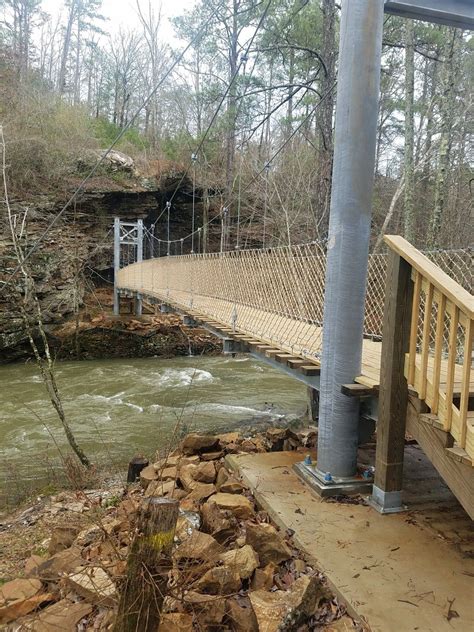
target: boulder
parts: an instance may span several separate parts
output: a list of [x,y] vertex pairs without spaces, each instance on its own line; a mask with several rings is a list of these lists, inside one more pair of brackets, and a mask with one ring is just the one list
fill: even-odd
[[25,561],[24,569],[25,577],[31,577],[36,575],[36,572],[39,565],[44,562],[46,558],[38,555],[33,555]]
[[214,484],[210,483],[196,483],[196,485],[192,491],[187,495],[186,499],[189,500],[201,501],[206,499],[216,493],[216,488]]
[[194,480],[203,483],[214,483],[216,479],[216,469],[214,463],[211,461],[207,462],[203,462],[196,466],[196,467],[192,472],[192,476]]
[[256,569],[253,577],[251,583],[251,590],[269,590],[273,587],[274,577],[277,567],[274,563],[270,562],[262,569],[258,568]]
[[28,621],[22,621],[22,625],[21,630],[25,632],[77,632],[77,627],[81,620],[92,612],[92,606],[82,601],[75,603],[67,599],[64,599],[42,610]]
[[155,469],[154,465],[147,465],[140,473],[140,482],[143,488],[147,488],[151,482],[156,481],[159,479],[158,471]]
[[269,442],[271,447],[271,451],[282,451],[284,447],[284,442],[289,436],[289,428],[269,428],[266,432],[266,437]]
[[114,607],[116,600],[116,592],[115,585],[106,572],[100,566],[92,567],[84,567],[65,578],[68,586],[89,603],[104,607]]
[[219,491],[223,493],[237,494],[241,494],[245,489],[244,485],[237,480],[233,477],[229,477],[228,480],[221,484]]
[[164,481],[169,480],[174,480],[177,478],[178,474],[178,468],[175,466],[170,466],[162,469],[158,469],[158,478]]
[[[254,453],[258,451],[257,445],[256,444],[253,440],[249,439],[244,439],[240,444],[238,447],[240,451],[248,453]],[[226,448],[229,449],[231,444]]]
[[258,524],[252,523],[248,523],[246,529],[246,542],[251,545],[258,554],[262,566],[266,566],[270,561],[277,565],[290,558],[292,554],[287,544],[283,542],[279,536],[277,531],[272,525],[264,523]]
[[34,571],[34,575],[47,582],[52,581],[57,581],[62,575],[71,573],[78,567],[82,566],[85,562],[81,555],[81,550],[77,547],[73,546],[52,556],[38,565]]
[[48,549],[49,554],[53,555],[61,551],[70,548],[81,529],[79,526],[69,525],[60,525],[55,527],[52,532]]
[[76,538],[74,542],[77,545],[82,547],[87,546],[100,539],[103,535],[103,531],[100,526],[96,525],[91,525],[80,531]]
[[207,571],[198,581],[194,583],[193,588],[199,592],[202,593],[217,595],[222,595],[234,593],[239,591],[241,586],[240,576],[236,569],[226,566],[217,566]]
[[184,489],[184,490],[188,492],[192,491],[197,484],[193,476],[193,474],[197,466],[196,464],[187,464],[179,469],[179,479],[180,483]]
[[179,613],[167,613],[163,614],[158,628],[158,632],[193,632],[193,617],[186,613]]
[[210,561],[217,558],[223,551],[222,547],[211,535],[198,531],[194,531],[190,536],[175,549],[173,555],[176,560],[195,560]]
[[234,515],[228,511],[222,510],[213,502],[208,501],[201,506],[202,526],[203,531],[213,536],[218,542],[222,543],[227,541],[235,535],[237,528],[237,521]]
[[215,461],[223,457],[225,452],[221,451],[213,452],[215,451],[211,452],[206,452],[201,454],[201,460],[204,461]]
[[46,602],[55,600],[52,594],[44,592],[42,583],[39,579],[33,578],[27,578],[25,579],[15,579],[0,586],[0,624],[6,624],[28,614]]
[[249,519],[254,513],[253,503],[243,495],[223,493],[220,492],[210,497],[209,501],[215,503],[219,508],[230,510],[238,519]]
[[198,620],[198,629],[206,630],[211,626],[218,626],[222,621],[226,612],[225,600],[220,596],[207,595],[201,594],[193,590],[189,590],[183,597],[184,604],[188,606],[196,616]]
[[255,614],[249,599],[247,598],[238,596],[227,600],[226,605],[227,616],[230,621],[231,629],[237,632],[258,632],[259,628]]
[[221,446],[225,447],[230,443],[237,444],[242,438],[240,433],[236,432],[230,432],[222,434],[216,435],[218,439]]
[[171,493],[175,490],[176,485],[176,481],[172,480],[166,481],[162,481],[158,480],[152,482],[148,485],[144,494],[145,498],[153,496],[165,496]]
[[216,485],[217,488],[220,492],[220,489],[221,485],[225,483],[230,477],[230,475],[225,467],[220,467],[218,474],[217,472]]
[[194,455],[203,452],[211,452],[217,450],[219,443],[219,439],[215,436],[209,435],[189,434],[184,439],[181,446],[183,454],[188,455]]
[[241,579],[245,579],[250,578],[253,573],[258,567],[260,563],[257,555],[250,545],[247,544],[241,548],[228,551],[219,556],[219,558],[224,564],[224,565],[237,572]]
[[287,591],[278,590],[273,592],[258,590],[250,593],[250,600],[256,616],[259,627],[259,632],[275,632],[284,626],[286,617],[291,614],[293,626],[301,618],[312,616],[318,607],[321,588],[314,577],[302,576],[294,582],[291,589]]

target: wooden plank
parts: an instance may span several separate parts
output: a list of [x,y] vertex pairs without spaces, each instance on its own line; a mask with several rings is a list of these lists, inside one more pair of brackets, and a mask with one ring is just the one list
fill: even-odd
[[301,365],[298,370],[303,374],[307,376],[316,376],[320,374],[321,370],[321,368],[317,366],[313,365]]
[[422,276],[418,271],[415,271],[414,291],[412,309],[410,332],[409,349],[408,378],[408,383],[414,386],[416,352],[417,348],[418,324],[419,314],[420,297]]
[[355,382],[366,386],[370,388],[374,388],[379,386],[380,384],[380,379],[375,380],[367,376],[363,375],[355,377]]
[[470,372],[472,359],[473,335],[473,326],[472,319],[466,323],[465,332],[465,337],[463,355],[463,375],[461,392],[460,411],[461,435],[459,444],[464,449],[466,444],[467,422],[467,417],[469,401]]
[[405,355],[409,348],[413,293],[413,284],[411,280],[411,265],[394,252],[389,252],[383,326],[383,338],[382,342],[379,405],[377,432],[375,476],[374,484],[384,492],[400,491],[402,487],[406,416],[408,399],[408,387],[404,371]]
[[424,400],[426,396],[427,370],[428,366],[428,360],[430,345],[430,332],[432,311],[433,295],[434,286],[430,283],[426,292],[422,339],[421,360],[421,380],[418,388],[420,399]]
[[301,359],[290,359],[287,361],[287,365],[292,369],[296,369],[303,365],[307,364],[307,360]]
[[452,406],[454,383],[454,378],[456,358],[457,332],[458,328],[459,310],[457,306],[453,304],[450,316],[449,347],[448,358],[448,363],[446,385],[446,416],[444,422],[445,426],[445,430],[450,430],[452,422]]
[[278,362],[283,364],[287,364],[288,361],[294,359],[298,359],[296,358],[292,354],[281,353],[277,354],[276,354],[274,359]]
[[277,354],[281,354],[282,352],[282,350],[278,348],[273,348],[265,350],[265,356],[273,359]]
[[341,387],[341,392],[346,395],[352,397],[360,397],[369,396],[378,391],[373,387],[369,387],[362,384],[355,383],[351,384],[343,384]]
[[472,467],[472,461],[469,455],[464,449],[459,446],[454,446],[446,448],[446,452],[449,457],[453,458],[461,463],[463,463]]
[[436,414],[438,410],[439,392],[440,383],[441,363],[443,340],[444,326],[446,303],[446,297],[442,295],[438,298],[437,307],[438,311],[437,316],[434,357],[433,380],[433,395],[431,405],[431,409],[434,414]]
[[384,240],[392,250],[396,252],[407,261],[426,278],[443,294],[467,315],[470,319],[474,319],[474,296],[472,295],[443,271],[401,236],[385,235]]

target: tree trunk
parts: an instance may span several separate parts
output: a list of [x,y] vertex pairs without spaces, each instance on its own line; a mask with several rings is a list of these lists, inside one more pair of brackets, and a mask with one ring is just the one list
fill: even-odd
[[72,32],[76,11],[76,0],[73,0],[70,7],[66,30],[64,38],[58,82],[58,88],[60,95],[63,95],[65,91],[66,81],[67,64],[72,36]]
[[405,187],[404,204],[404,235],[407,240],[414,244],[415,232],[414,201],[414,86],[414,23],[412,19],[405,20],[405,135],[404,158]]
[[158,497],[153,497],[144,500],[138,519],[137,534],[131,548],[128,559],[125,583],[120,598],[114,632],[157,632],[160,623],[162,604],[167,591],[168,573],[171,568],[171,554],[179,508],[179,501]]

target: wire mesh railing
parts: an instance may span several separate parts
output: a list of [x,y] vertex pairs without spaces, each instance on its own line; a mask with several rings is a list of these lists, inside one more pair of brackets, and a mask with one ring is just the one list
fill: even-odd
[[[322,331],[326,261],[325,247],[318,242],[305,245],[218,253],[170,256],[151,259],[121,269],[118,276],[118,287],[138,291],[178,305],[182,308],[197,312],[291,352],[313,359],[319,359],[322,351]],[[387,269],[387,254],[369,255],[364,328],[364,336],[381,340]],[[463,287],[472,292],[472,250],[437,251],[425,254]]]

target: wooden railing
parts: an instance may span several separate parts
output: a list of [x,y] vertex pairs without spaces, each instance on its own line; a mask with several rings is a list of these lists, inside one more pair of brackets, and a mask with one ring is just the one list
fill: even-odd
[[398,236],[387,236],[385,240],[390,249],[411,266],[411,278],[413,282],[413,295],[411,301],[411,319],[408,348],[405,358],[405,376],[410,386],[437,417],[444,430],[450,433],[459,447],[465,450],[474,464],[474,419],[469,413],[469,401],[474,382],[474,373],[472,367],[474,297],[404,239]]

